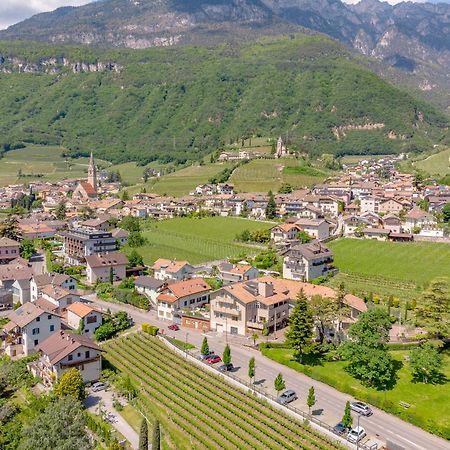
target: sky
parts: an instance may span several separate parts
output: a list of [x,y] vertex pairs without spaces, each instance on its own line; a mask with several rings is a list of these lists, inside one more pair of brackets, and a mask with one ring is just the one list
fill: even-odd
[[[42,12],[51,11],[62,6],[79,6],[88,3],[93,0],[0,0],[0,29],[6,28],[10,25],[18,22],[30,17],[35,14]],[[343,0],[347,3],[356,3],[360,0]],[[398,3],[403,0],[389,0],[389,3],[393,4]],[[423,2],[426,0],[413,0],[416,1]],[[450,2],[450,0],[441,0],[445,2]]]

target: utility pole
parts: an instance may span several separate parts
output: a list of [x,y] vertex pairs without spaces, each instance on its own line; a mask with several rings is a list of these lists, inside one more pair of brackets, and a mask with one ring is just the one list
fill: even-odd
[[185,356],[187,360],[187,352],[188,338],[189,334],[187,331],[186,335],[185,348]]

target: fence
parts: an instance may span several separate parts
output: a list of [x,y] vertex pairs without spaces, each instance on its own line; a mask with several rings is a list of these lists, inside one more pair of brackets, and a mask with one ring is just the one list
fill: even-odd
[[[277,406],[281,406],[277,401],[276,397],[267,393],[262,389],[258,388],[254,383],[247,382],[229,372],[221,372],[215,367],[210,365],[205,361],[200,360],[196,358],[192,351],[177,345],[170,341],[167,336],[158,336],[163,339],[170,347],[175,348],[179,351],[184,353],[187,357],[188,355],[196,361],[196,363],[202,366],[203,370],[207,369],[211,371],[215,371],[218,375],[226,376],[242,387],[245,387],[257,394],[262,398],[269,400]],[[314,416],[291,405],[283,405],[283,407],[307,421],[316,425],[316,426],[353,445],[346,437],[338,434],[334,431],[333,427]],[[360,442],[358,448],[362,450],[377,450],[378,446],[376,443],[372,445],[368,445]]]

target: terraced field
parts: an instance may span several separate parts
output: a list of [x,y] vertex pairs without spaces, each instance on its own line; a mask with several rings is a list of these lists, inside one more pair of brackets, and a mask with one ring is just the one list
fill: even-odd
[[167,448],[186,449],[253,449],[257,450],[270,449],[291,449],[316,450],[337,449],[341,447],[272,407],[265,402],[226,383],[218,376],[212,375],[169,349],[165,344],[154,337],[138,333],[105,344],[106,359],[122,372],[126,373],[141,388],[138,399],[141,408],[151,416],[156,416],[162,424],[164,443]]

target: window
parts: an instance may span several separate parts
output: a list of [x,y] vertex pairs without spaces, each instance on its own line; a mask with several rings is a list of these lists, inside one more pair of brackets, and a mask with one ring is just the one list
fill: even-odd
[[36,322],[40,322],[40,317],[37,317],[36,320]]
[[73,360],[73,356],[74,355],[70,354],[68,356],[68,361],[72,361]]
[[51,320],[52,319],[52,315],[50,314],[47,316],[48,320]]
[[186,301],[184,301],[184,306],[187,306],[188,302]]
[[35,328],[32,330],[32,334],[35,335],[39,334],[40,330],[39,328]]
[[55,325],[50,325],[49,330],[51,332],[55,331]]
[[97,321],[97,316],[93,315],[95,316],[88,316],[86,322],[86,323],[90,324],[88,323],[96,323]]
[[37,346],[39,342],[37,339],[35,340],[34,341],[34,346]]
[[85,358],[90,358],[90,351],[86,351],[85,354]]
[[77,354],[78,359],[80,356],[81,358],[81,354],[79,351]]

